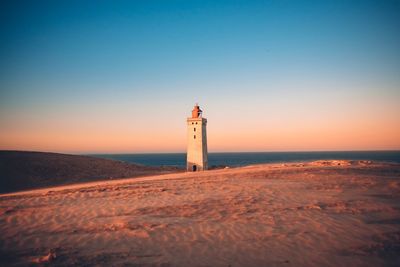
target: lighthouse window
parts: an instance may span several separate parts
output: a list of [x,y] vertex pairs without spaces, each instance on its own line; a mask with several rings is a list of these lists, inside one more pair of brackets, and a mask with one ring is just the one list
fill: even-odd
[[196,135],[194,135],[194,139],[196,139]]
[[192,121],[192,126],[194,124]]
[[196,130],[196,128],[194,128],[194,133]]

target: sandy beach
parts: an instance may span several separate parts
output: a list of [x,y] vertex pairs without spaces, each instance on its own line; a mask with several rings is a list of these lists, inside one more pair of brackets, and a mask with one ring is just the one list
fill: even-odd
[[78,265],[89,266],[262,266],[400,266],[400,165],[385,163],[345,161],[318,161],[305,163],[270,164],[209,171],[200,173],[180,173],[138,178],[64,186],[0,195],[0,265],[15,266],[37,265],[64,266]]

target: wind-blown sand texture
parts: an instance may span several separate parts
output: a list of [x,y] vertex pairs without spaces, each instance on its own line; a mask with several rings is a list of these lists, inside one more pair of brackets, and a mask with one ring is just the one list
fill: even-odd
[[195,173],[181,173],[150,177],[60,187],[0,196],[0,245],[2,265],[23,266],[31,264],[65,266],[77,265],[128,266],[322,266],[400,266],[400,165],[368,162],[333,161],[319,161],[308,163],[273,164]]

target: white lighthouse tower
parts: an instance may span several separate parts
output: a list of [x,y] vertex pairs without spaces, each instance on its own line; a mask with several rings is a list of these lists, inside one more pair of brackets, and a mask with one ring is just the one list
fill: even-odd
[[208,163],[207,140],[206,129],[207,119],[202,117],[202,111],[196,103],[192,112],[192,117],[187,119],[187,171],[202,171],[208,169]]

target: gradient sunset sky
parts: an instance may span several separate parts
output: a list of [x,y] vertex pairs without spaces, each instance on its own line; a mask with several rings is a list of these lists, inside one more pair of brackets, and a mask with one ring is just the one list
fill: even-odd
[[328,150],[373,150],[400,149],[400,1],[165,1],[2,1],[0,5],[0,149],[31,150],[76,153],[97,153],[184,152],[186,148],[186,119],[197,101],[208,120],[208,151],[305,151]]

